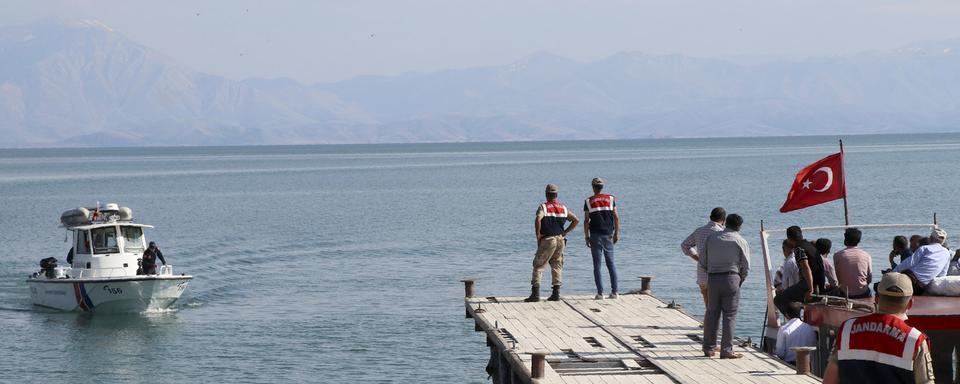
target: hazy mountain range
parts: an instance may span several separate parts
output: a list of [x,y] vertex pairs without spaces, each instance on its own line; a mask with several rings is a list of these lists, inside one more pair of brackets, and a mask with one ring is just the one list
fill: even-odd
[[594,62],[580,62],[544,53],[532,55],[509,65],[390,76],[367,76],[330,84],[304,84],[288,79],[253,79],[238,81],[191,70],[95,21],[47,21],[0,29],[0,147],[347,143],[578,139],[951,131],[960,129],[960,40],[920,44],[893,51],[747,64],[727,60],[624,52]]

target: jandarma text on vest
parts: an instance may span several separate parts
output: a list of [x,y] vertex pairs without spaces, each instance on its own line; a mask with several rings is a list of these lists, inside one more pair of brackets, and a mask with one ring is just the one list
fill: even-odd
[[854,324],[851,330],[851,335],[863,332],[871,332],[883,334],[892,337],[901,342],[905,341],[907,334],[894,327],[882,323],[874,322],[868,322],[866,323],[862,323]]

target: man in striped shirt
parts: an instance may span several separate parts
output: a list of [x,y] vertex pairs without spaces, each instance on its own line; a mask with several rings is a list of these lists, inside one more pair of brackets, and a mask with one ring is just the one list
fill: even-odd
[[[710,217],[710,221],[706,224],[698,228],[685,239],[681,244],[681,249],[684,254],[688,256],[695,262],[699,263],[699,255],[702,254],[704,245],[707,238],[713,233],[723,231],[725,222],[726,215],[725,210],[721,207],[716,207],[711,212]],[[704,306],[707,307],[707,274],[705,270],[701,269],[698,264],[697,271],[697,278],[696,280],[703,298]]]

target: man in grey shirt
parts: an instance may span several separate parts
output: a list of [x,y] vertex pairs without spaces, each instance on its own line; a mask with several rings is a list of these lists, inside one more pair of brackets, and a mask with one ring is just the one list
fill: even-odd
[[[709,236],[724,229],[724,222],[726,214],[725,210],[721,207],[715,207],[710,214],[710,221],[706,224],[698,228],[687,237],[681,244],[681,248],[682,252],[694,261],[699,263],[699,256],[702,252],[703,244]],[[707,292],[707,273],[698,266],[697,269],[697,283],[700,289],[705,307],[707,306],[708,293]]]
[[735,329],[736,315],[739,304],[740,288],[749,271],[749,247],[746,241],[739,233],[743,220],[738,214],[730,214],[726,219],[726,227],[724,231],[713,234],[706,240],[698,265],[708,273],[708,303],[704,321],[703,351],[706,357],[714,357],[720,316],[723,315],[723,328],[720,355],[721,359],[740,359],[742,355],[733,351],[733,337]]

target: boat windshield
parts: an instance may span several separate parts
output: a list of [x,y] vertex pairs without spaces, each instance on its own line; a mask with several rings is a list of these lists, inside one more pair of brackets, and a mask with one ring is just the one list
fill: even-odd
[[78,230],[76,237],[77,241],[75,247],[75,254],[90,254],[90,240],[89,231],[85,230]]
[[121,226],[121,231],[124,238],[124,251],[130,253],[138,253],[144,251],[143,234],[142,228],[129,226]]
[[105,227],[95,228],[91,230],[94,246],[94,254],[118,253],[119,251],[117,241],[116,227],[109,226],[111,227]]

